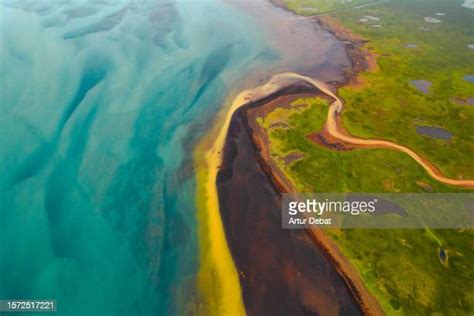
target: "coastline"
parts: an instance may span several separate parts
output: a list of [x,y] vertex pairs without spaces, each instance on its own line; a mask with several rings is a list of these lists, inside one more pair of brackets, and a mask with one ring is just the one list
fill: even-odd
[[330,33],[339,40],[346,43],[345,48],[348,57],[352,64],[351,69],[344,74],[344,79],[336,83],[335,87],[348,86],[352,88],[357,88],[362,87],[365,83],[359,75],[364,72],[373,72],[378,71],[377,56],[374,52],[368,50],[365,46],[366,40],[360,35],[345,27],[336,19],[328,15],[317,17],[312,17],[324,30]]
[[[474,188],[474,180],[461,179],[452,179],[446,176],[433,164],[425,158],[406,146],[381,139],[366,139],[355,136],[346,131],[340,119],[340,114],[343,108],[343,103],[335,91],[321,83],[319,87],[323,95],[332,99],[325,127],[320,136],[326,137],[332,141],[336,140],[336,143],[322,144],[328,147],[333,146],[339,150],[345,150],[357,148],[386,148],[405,153],[418,163],[434,179],[442,183],[463,188]],[[356,89],[366,85],[359,73],[368,71],[373,72],[378,70],[377,56],[365,47],[366,40],[351,31],[346,29],[335,19],[329,16],[317,17],[319,24],[326,30],[342,41],[347,41],[347,54],[353,63],[353,67],[345,73],[344,80],[336,83],[335,87],[346,86]],[[368,290],[355,268],[342,253],[336,243],[321,229],[308,229],[314,242],[330,260],[344,279],[359,303],[365,314],[372,315],[384,315],[381,305]],[[280,169],[271,159],[268,148],[268,140],[256,121],[257,117],[264,117],[264,115],[258,116],[257,112],[271,112],[267,108],[270,103],[256,104],[246,107],[247,123],[250,127],[247,131],[252,137],[256,152],[256,159],[279,192],[296,192],[295,188]],[[256,112],[251,109],[259,108]],[[300,91],[301,95],[306,91]]]
[[[197,167],[198,180],[197,195],[199,213],[198,217],[200,221],[207,222],[200,226],[202,236],[206,236],[207,241],[201,240],[201,257],[203,262],[199,275],[199,290],[206,297],[205,301],[209,308],[201,308],[197,310],[204,314],[210,310],[231,313],[236,315],[245,314],[243,301],[241,293],[241,284],[238,279],[242,282],[242,275],[233,264],[238,258],[233,259],[229,249],[227,232],[233,228],[223,224],[224,211],[220,206],[220,196],[217,189],[218,172],[222,170],[223,156],[229,144],[226,136],[232,127],[231,122],[239,108],[253,108],[267,104],[269,98],[273,98],[271,91],[275,93],[279,85],[273,85],[272,80],[278,81],[278,74],[265,85],[254,90],[244,90],[219,114],[216,122],[224,121],[214,127],[200,143],[194,155]],[[355,270],[344,257],[332,240],[321,231],[308,230],[307,234],[311,237],[312,242],[331,263],[340,275],[365,314],[374,315],[381,315],[381,308],[363,285]],[[343,80],[338,81],[336,86],[348,84],[354,80],[359,72],[369,69],[371,64],[370,59],[371,55],[361,49],[363,39],[352,34],[344,32],[344,28],[337,27],[329,20],[322,21],[316,18],[317,23],[325,30],[331,33],[340,41],[350,41],[345,47],[352,64],[350,71],[343,74]],[[264,171],[277,193],[292,191],[291,183],[277,169],[273,168],[269,159],[265,159],[265,155],[254,155],[257,161]],[[292,94],[316,92],[315,88],[296,86],[287,87],[286,92]],[[251,133],[251,127],[247,121],[247,130],[257,151],[266,147],[260,144],[260,139],[255,133]],[[216,300],[223,297],[232,297],[233,301],[225,303],[227,309],[221,310],[225,302]],[[213,284],[210,275],[217,276],[219,284]],[[267,99],[257,100],[260,95],[267,95]],[[209,260],[210,255],[214,260]]]
[[[238,87],[234,87],[221,110],[217,115],[209,130],[199,142],[193,153],[193,159],[196,169],[196,196],[200,257],[201,262],[197,280],[197,294],[201,303],[190,307],[203,315],[212,311],[239,314],[244,313],[240,286],[236,269],[230,253],[222,223],[221,212],[218,201],[218,194],[216,190],[216,179],[222,160],[221,153],[225,145],[225,139],[231,118],[235,110],[242,105],[250,101],[251,95],[247,101],[244,96],[239,103],[231,99],[237,95],[241,96],[246,93],[253,93],[257,95],[268,95],[270,91],[281,84],[274,85],[270,83],[264,91],[247,90],[239,94]],[[256,17],[268,20],[269,30],[278,29],[278,33],[291,33],[290,41],[282,40],[274,33],[269,34],[270,40],[274,42],[278,50],[282,50],[285,57],[271,69],[258,74],[250,75],[258,80],[253,80],[247,76],[241,82],[243,86],[250,87],[257,86],[275,74],[290,68],[300,68],[304,66],[311,74],[315,71],[330,80],[340,80],[338,70],[349,62],[340,54],[334,55],[334,51],[343,52],[341,43],[336,49],[323,37],[322,30],[311,21],[302,23],[293,19],[294,15],[288,11],[274,8],[272,4],[264,0],[262,6],[244,6],[240,8],[252,12],[259,12]],[[313,42],[307,41],[306,37],[314,34],[317,41]],[[296,55],[299,62],[293,62]],[[231,296],[230,303],[225,301]],[[328,60],[329,53],[332,59]],[[281,21],[285,21],[282,26]]]
[[[291,183],[279,169],[270,159],[264,137],[256,131],[256,127],[251,125],[255,120],[248,114],[252,109],[265,107],[275,98],[302,93],[307,93],[311,88],[286,83],[286,91],[278,91],[278,78],[282,79],[286,76],[304,80],[304,76],[289,73],[277,75],[264,85],[253,90],[245,90],[235,99],[230,108],[226,113],[225,120],[218,132],[218,136],[206,158],[207,169],[211,171],[206,179],[207,185],[206,193],[211,195],[206,205],[212,204],[212,213],[220,213],[218,221],[223,222],[225,229],[222,234],[226,235],[227,242],[237,266],[236,271],[244,288],[243,295],[245,300],[245,284],[247,276],[237,262],[242,258],[235,254],[235,247],[232,231],[239,230],[240,226],[225,218],[227,216],[221,191],[216,186],[222,185],[222,178],[229,177],[233,169],[225,166],[225,160],[233,161],[233,157],[226,159],[225,155],[236,156],[239,150],[232,144],[232,129],[235,133],[235,120],[240,120],[240,129],[244,125],[247,136],[251,137],[255,152],[253,159],[257,161],[264,173],[270,181],[277,194],[294,191]],[[369,292],[355,269],[341,252],[338,246],[320,229],[311,229],[306,232],[312,237],[312,242],[332,264],[347,286],[365,314],[372,315],[383,315],[379,302]],[[353,65],[344,74],[344,79],[331,84],[336,88],[342,86],[359,87],[365,84],[358,75],[365,71],[377,71],[377,56],[363,47],[365,40],[356,34],[346,29],[336,20],[328,15],[323,17],[307,17],[316,21],[325,30],[333,35],[340,41],[345,42],[346,52]],[[328,135],[336,135],[336,139],[345,141],[349,146],[353,145],[357,146],[364,145],[352,141],[358,137],[351,137],[340,131],[342,127],[337,121],[339,112],[342,108],[342,102],[331,88],[322,83],[317,84],[324,89],[320,92],[336,101],[331,104],[332,116],[328,114],[328,122],[333,133]],[[367,147],[381,147],[399,150],[408,154],[423,166],[430,165],[429,161],[421,161],[405,150],[415,153],[405,146],[374,139],[364,141],[386,142],[382,144],[367,145]],[[248,302],[244,303],[248,309]],[[432,175],[429,171],[425,166],[426,171]],[[271,82],[276,78],[276,82]],[[229,146],[234,146],[231,150]]]

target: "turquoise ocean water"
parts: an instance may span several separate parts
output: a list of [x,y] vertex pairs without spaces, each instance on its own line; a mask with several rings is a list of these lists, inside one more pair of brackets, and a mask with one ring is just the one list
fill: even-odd
[[194,287],[199,257],[194,197],[195,181],[192,166],[192,149],[222,104],[233,84],[252,69],[269,65],[276,56],[256,23],[239,10],[219,0],[129,0],[64,1],[58,0],[0,1],[0,299],[57,299],[60,315],[143,315],[182,314],[183,302],[196,300]]

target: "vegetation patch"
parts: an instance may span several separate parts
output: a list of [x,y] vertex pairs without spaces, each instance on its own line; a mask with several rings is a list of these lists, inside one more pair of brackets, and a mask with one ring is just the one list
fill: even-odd
[[[363,1],[328,6],[328,0],[285,0],[288,8],[300,14],[307,15],[329,11],[344,27],[366,38],[365,48],[377,57],[378,68],[374,71],[361,74],[357,81],[362,84],[350,84],[338,90],[346,105],[342,116],[343,124],[351,134],[361,137],[386,139],[409,147],[426,158],[435,165],[448,177],[474,179],[474,109],[467,101],[474,98],[474,84],[470,77],[474,72],[474,10],[462,5],[462,0],[410,0],[388,1],[368,6],[356,6]],[[470,230],[329,230],[327,231],[358,270],[368,288],[380,302],[388,315],[472,315],[474,311],[474,232]],[[299,158],[287,165],[278,164],[300,192],[467,192],[460,189],[441,184],[434,180],[414,161],[404,153],[383,149],[358,149],[346,151],[334,151],[315,144],[306,136],[320,130],[326,118],[328,103],[322,99],[300,100],[310,105],[304,112],[288,115],[285,128],[265,125],[270,140],[271,154],[277,161],[290,153],[300,153]],[[449,132],[449,137],[433,137],[432,130]],[[420,126],[432,133],[420,133]]]
[[347,9],[377,2],[376,0],[289,0],[284,2],[288,8],[296,13],[303,15],[311,15],[322,14]]
[[[420,315],[438,313],[445,315],[471,315],[474,309],[474,237],[474,231],[448,230],[402,230],[390,229],[372,230],[350,229],[348,230],[327,230],[328,234],[335,240],[343,252],[358,270],[367,287],[380,302],[385,312],[390,315]],[[322,129],[326,118],[329,102],[320,98],[306,98],[295,101],[292,105],[307,104],[306,108],[277,109],[259,122],[266,130],[269,137],[271,157],[276,161],[281,161],[278,165],[301,192],[466,192],[466,191],[441,184],[434,180],[413,160],[405,154],[387,149],[356,149],[348,151],[335,151],[319,146],[309,139],[308,135]],[[288,164],[281,163],[289,153],[304,153],[298,159]],[[280,117],[286,117],[286,127],[273,124],[275,120],[279,121]],[[439,249],[443,249],[442,256]]]

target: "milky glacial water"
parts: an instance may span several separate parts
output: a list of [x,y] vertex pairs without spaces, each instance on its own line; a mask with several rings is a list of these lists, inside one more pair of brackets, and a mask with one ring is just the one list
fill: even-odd
[[0,190],[0,298],[57,298],[60,314],[95,315],[180,314],[185,303],[193,300],[195,278],[199,256],[196,233],[194,178],[191,165],[192,147],[222,104],[232,84],[251,68],[263,66],[275,58],[275,54],[267,47],[257,26],[238,10],[215,0],[183,1],[41,1],[0,1]]
[[[275,37],[285,36],[283,28],[269,40],[262,26],[266,22],[236,5],[214,0],[0,0],[0,299],[57,299],[59,313],[66,315],[144,315],[183,314],[189,306],[199,301],[195,288],[199,259],[195,198],[195,180],[191,156],[195,144],[207,129],[228,95],[247,74],[267,71],[281,60],[279,71],[292,70],[275,47]],[[348,62],[340,44],[334,42],[327,33],[310,24],[310,29],[318,34],[310,42],[306,29],[298,31],[306,21],[284,22],[297,30],[290,32],[303,44],[286,46],[285,54],[301,65],[306,61],[297,54],[316,60],[315,69],[332,59],[329,69]],[[276,10],[271,25],[277,25],[283,13]]]

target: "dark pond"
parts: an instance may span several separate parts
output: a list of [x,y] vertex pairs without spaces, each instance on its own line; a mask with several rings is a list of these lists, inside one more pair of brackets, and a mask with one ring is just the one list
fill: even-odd
[[440,261],[444,264],[446,264],[448,260],[448,255],[446,251],[442,248],[439,248],[438,256],[439,256]]
[[452,133],[444,129],[436,127],[428,126],[417,126],[416,129],[417,133],[421,134],[422,135],[427,136],[438,139],[448,140],[452,138]]

